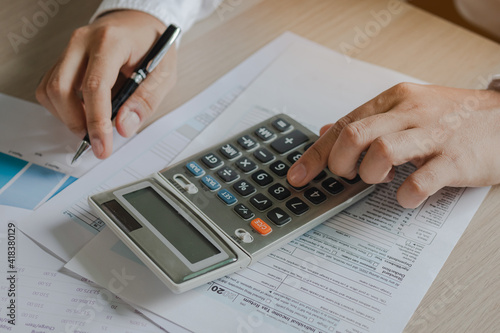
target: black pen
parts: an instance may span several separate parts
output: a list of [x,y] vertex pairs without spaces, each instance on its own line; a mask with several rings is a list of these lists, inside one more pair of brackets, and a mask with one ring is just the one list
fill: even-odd
[[[115,118],[120,108],[124,103],[134,92],[152,70],[156,67],[180,33],[180,29],[176,26],[171,24],[160,37],[135,71],[127,80],[124,85],[115,96],[112,101],[112,108],[111,121]],[[89,149],[91,145],[88,132],[83,139],[71,163],[72,164]]]

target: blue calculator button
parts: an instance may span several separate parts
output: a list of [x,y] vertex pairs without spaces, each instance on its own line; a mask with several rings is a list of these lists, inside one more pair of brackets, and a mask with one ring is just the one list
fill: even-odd
[[218,192],[218,194],[219,198],[223,200],[227,205],[231,205],[237,202],[237,200],[235,196],[232,193],[225,189],[223,189]]
[[203,177],[201,181],[210,191],[214,191],[220,188],[221,187],[220,183],[215,180],[212,176],[208,175],[207,175]]
[[186,168],[196,177],[200,177],[204,175],[205,173],[205,172],[196,162],[192,161],[193,162],[189,162],[186,164]]

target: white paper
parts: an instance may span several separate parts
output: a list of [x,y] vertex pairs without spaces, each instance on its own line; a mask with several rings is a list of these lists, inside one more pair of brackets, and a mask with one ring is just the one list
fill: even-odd
[[[294,329],[305,332],[401,332],[490,188],[444,188],[416,209],[403,209],[396,202],[395,193],[405,176],[415,170],[409,164],[398,167],[396,179],[389,184],[378,185],[372,195],[298,238],[249,268],[180,295],[173,295],[108,229],[96,237],[65,266],[70,269],[99,283],[109,280],[109,270],[125,267],[128,274],[135,277],[121,297],[195,332],[285,332]],[[196,149],[203,147],[204,143],[219,139],[266,113],[284,110],[302,120],[312,128],[334,121],[358,105],[399,81],[417,81],[410,77],[354,60],[347,65],[343,56],[308,42],[299,40],[277,60],[215,121],[196,140]]]
[[[81,141],[72,133],[56,118],[41,106],[6,95],[0,94],[0,148],[0,216],[5,219],[12,219],[27,215],[57,193],[70,184],[100,162],[92,153],[85,154],[77,163],[71,165],[71,160]],[[119,135],[114,131],[114,150],[118,150],[127,140]]]

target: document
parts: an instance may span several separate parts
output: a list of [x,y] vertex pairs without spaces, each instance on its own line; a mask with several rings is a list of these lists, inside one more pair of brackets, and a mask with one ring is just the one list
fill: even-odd
[[[396,202],[395,193],[404,178],[415,169],[410,165],[397,167],[397,176],[392,183],[378,185],[374,193],[360,202],[294,240],[250,267],[180,295],[173,295],[107,228],[78,253],[65,267],[99,284],[109,281],[111,270],[122,270],[130,276],[129,286],[119,294],[121,298],[195,332],[378,332],[401,332],[481,203],[489,188],[443,188],[416,209],[404,209]],[[295,42],[245,90],[243,94],[192,143],[195,151],[260,120],[264,115],[286,112],[314,129],[335,120],[392,85],[402,81],[419,81],[392,71],[354,60],[347,63],[344,56],[297,37]]]
[[[6,95],[0,93],[0,118],[5,120],[0,123],[0,216],[6,220],[12,220],[28,214],[61,191],[101,161],[91,154],[87,154],[77,163],[71,165],[71,160],[81,140],[67,129],[65,125],[41,106]],[[125,138],[118,136],[115,130],[114,137],[114,150],[118,149],[126,142]]]

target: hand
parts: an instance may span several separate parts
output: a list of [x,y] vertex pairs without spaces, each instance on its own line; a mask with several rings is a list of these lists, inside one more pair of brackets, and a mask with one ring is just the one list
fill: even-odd
[[[57,62],[44,76],[36,91],[38,101],[65,124],[69,129],[82,139],[88,131],[93,151],[97,158],[106,158],[112,153],[112,137],[111,104],[113,94],[132,73],[157,39],[165,30],[165,25],[151,15],[137,11],[124,10],[109,13],[99,18],[90,25],[79,28],[74,31],[67,47]],[[137,89],[134,93],[121,107],[115,119],[116,127],[120,135],[128,137],[135,133],[141,125],[155,110],[165,95],[175,83],[176,52],[174,45],[158,66]]]
[[[418,168],[404,181],[397,193],[397,199],[403,207],[414,208],[420,205],[424,200],[444,186],[484,186],[500,183],[500,155],[497,148],[500,143],[500,92],[485,90],[471,90],[403,83],[395,86],[366,103],[333,124],[321,128],[320,137],[289,170],[288,175],[289,182],[295,186],[303,186],[311,180],[327,165],[334,174],[351,179],[358,173],[365,182],[371,184],[389,182],[395,177],[395,166],[410,162]],[[358,168],[358,160],[363,152],[366,152]]]

